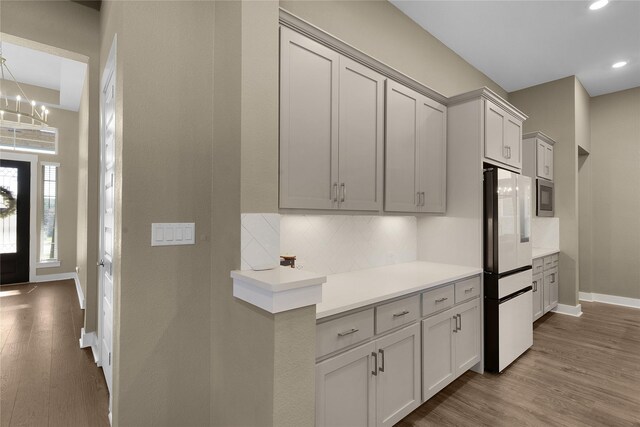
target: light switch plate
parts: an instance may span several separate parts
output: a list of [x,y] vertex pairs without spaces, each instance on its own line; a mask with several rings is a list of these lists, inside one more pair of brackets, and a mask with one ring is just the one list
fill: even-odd
[[151,246],[166,246],[187,245],[191,245],[195,244],[195,223],[152,223],[151,234]]

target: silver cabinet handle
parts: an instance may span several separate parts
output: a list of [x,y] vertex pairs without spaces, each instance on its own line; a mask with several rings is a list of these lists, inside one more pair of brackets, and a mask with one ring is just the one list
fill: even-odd
[[335,183],[333,185],[333,195],[331,198],[333,202],[337,202],[338,200],[338,185],[339,184]]
[[455,324],[453,332],[456,333],[458,331],[457,322],[457,316],[455,315],[454,314],[453,319],[455,323],[453,324]]
[[99,262],[97,262],[97,266],[99,266],[104,267],[105,263],[104,265],[104,260],[102,259],[101,258]]
[[341,191],[342,195],[341,198],[341,202],[345,202],[346,196],[346,187],[345,183],[341,183]]
[[359,331],[359,329],[353,328],[348,331],[340,332],[338,334],[339,337],[343,337],[357,332]]
[[377,376],[378,365],[377,358],[377,354],[376,352],[372,352],[371,355],[374,359],[374,369],[371,373],[373,374],[371,375]]
[[458,330],[459,332],[462,328],[461,315],[459,314],[455,315],[457,316],[459,323]]
[[426,197],[425,196],[425,192],[421,192],[422,198],[421,206],[425,206],[425,201]]
[[537,281],[533,281],[533,292],[537,292]]
[[380,349],[379,352],[381,356],[381,365],[379,369],[379,372],[384,372],[385,368],[385,363],[384,350],[382,349]]
[[416,195],[416,203],[415,201],[416,206],[420,206],[420,192],[417,192]]
[[447,298],[449,297],[442,297],[444,298],[437,299],[436,298],[435,303],[438,303],[443,302],[449,299]]
[[465,295],[466,294],[473,291],[474,289],[474,287],[470,287],[472,288],[465,289],[464,293],[465,291]]
[[411,313],[407,310],[406,310],[402,311],[403,312],[393,314],[393,318],[401,317],[405,315]]

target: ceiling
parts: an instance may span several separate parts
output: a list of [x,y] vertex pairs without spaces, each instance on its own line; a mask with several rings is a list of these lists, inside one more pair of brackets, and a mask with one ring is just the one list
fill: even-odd
[[[595,96],[640,86],[640,1],[612,1],[601,10],[589,10],[590,1],[421,1],[389,0],[400,10],[447,46],[506,90],[510,92],[573,75],[577,76],[591,96]],[[610,65],[623,60],[628,61],[628,65],[614,70]]]
[[[31,85],[59,91],[60,97],[58,104],[49,104],[50,106],[78,112],[88,64],[4,41],[0,43],[2,55],[6,60],[6,64],[13,74],[18,82]],[[4,76],[10,80],[9,76]]]

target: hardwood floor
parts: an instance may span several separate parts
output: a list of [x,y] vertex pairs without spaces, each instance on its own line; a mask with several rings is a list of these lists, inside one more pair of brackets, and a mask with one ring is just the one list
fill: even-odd
[[0,426],[108,426],[108,393],[101,369],[96,366],[90,349],[79,349],[79,338],[84,315],[79,306],[75,285],[72,280],[53,282],[0,287]]
[[482,375],[469,371],[400,422],[398,426],[542,426],[640,426],[640,310],[598,303],[582,303],[583,314],[580,318],[550,313],[534,323],[534,346],[499,375],[486,374]]

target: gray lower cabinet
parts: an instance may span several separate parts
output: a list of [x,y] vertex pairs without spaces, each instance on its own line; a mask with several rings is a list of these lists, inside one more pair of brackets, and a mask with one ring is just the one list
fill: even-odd
[[559,287],[558,272],[559,254],[554,254],[541,258],[533,259],[533,264],[534,274],[532,283],[533,291],[533,321],[535,321],[543,315],[558,306],[558,299]]
[[426,401],[467,370],[480,361],[481,354],[480,335],[480,299],[476,298],[472,300],[425,319],[422,321],[423,371],[423,401]]
[[420,325],[416,323],[409,326],[316,364],[316,426],[392,426],[420,405]]
[[533,276],[532,285],[533,290],[532,294],[533,308],[532,312],[533,314],[533,321],[539,319],[544,313],[544,306],[543,277],[543,273]]

